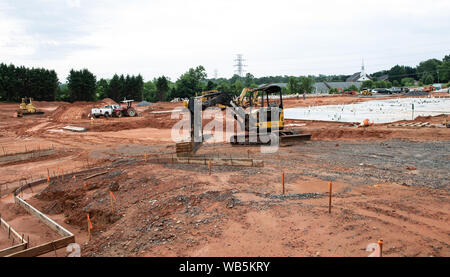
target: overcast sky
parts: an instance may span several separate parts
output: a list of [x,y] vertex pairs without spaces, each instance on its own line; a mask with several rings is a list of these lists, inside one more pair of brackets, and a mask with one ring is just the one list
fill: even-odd
[[399,64],[415,66],[421,61],[430,58],[442,58],[450,52],[450,0],[402,0],[350,1],[304,0],[300,1],[280,0],[275,1],[215,0],[126,0],[0,0],[0,62],[33,67],[43,67],[57,70],[60,81],[64,82],[71,68],[78,69],[87,68],[99,78],[111,78],[113,74],[141,74],[147,80],[163,75],[169,76],[173,82],[191,67],[202,65],[206,68],[209,77],[213,77],[216,69],[219,77],[231,77],[234,72],[233,64],[237,53],[243,54],[247,71],[258,77],[271,75],[350,74],[359,71],[363,57],[368,72],[372,73]]

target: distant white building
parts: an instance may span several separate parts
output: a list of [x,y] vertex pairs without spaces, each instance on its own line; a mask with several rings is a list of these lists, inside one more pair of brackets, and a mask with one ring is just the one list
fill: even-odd
[[354,86],[359,89],[361,88],[362,82],[316,82],[314,85],[314,93],[318,93],[321,94],[326,93],[324,94],[329,93],[330,89],[339,89],[344,90],[350,87],[350,86]]
[[362,81],[372,80],[366,73],[365,71],[364,60],[362,61],[361,72],[354,73],[354,74],[345,80],[348,82],[364,82]]

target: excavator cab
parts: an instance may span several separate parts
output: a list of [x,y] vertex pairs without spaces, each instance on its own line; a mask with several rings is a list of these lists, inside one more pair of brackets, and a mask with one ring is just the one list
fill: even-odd
[[[251,109],[250,113],[256,117],[257,128],[264,128],[269,132],[272,127],[277,127],[281,131],[284,127],[284,121],[283,102],[282,91],[281,87],[275,84],[268,84],[266,85],[262,85],[250,91],[250,95],[255,95],[254,100],[259,100],[254,102],[250,101],[250,108],[255,107],[255,110]],[[276,118],[272,119],[272,115],[277,115]]]
[[[274,135],[278,135],[279,141],[279,145],[284,146],[296,144],[311,139],[311,134],[302,134],[301,130],[285,129],[284,118],[284,111],[282,89],[278,84],[265,84],[246,92],[255,97],[249,98],[249,111],[245,113],[245,134],[236,135],[232,136],[230,141],[232,145],[244,145],[267,144],[268,138],[270,138]],[[251,126],[255,122],[256,120],[256,126]],[[235,116],[235,120],[239,120],[237,116]],[[249,119],[251,118],[256,119],[255,121]],[[242,114],[240,118],[244,118]]]

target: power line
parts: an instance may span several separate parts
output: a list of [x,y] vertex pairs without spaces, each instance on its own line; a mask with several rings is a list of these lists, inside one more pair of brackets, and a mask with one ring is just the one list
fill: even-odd
[[243,55],[241,54],[237,54],[237,58],[234,61],[238,62],[233,66],[237,68],[235,71],[239,76],[239,77],[243,77],[244,69],[247,65],[246,65],[242,62],[247,61],[241,57],[243,57]]

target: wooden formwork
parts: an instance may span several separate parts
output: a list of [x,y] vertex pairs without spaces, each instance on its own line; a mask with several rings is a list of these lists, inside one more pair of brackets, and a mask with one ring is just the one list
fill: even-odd
[[[13,235],[23,243],[0,251],[0,256],[9,257],[33,257],[42,255],[52,251],[63,248],[75,242],[75,236],[70,232],[34,207],[19,197],[19,193],[25,189],[45,183],[48,180],[44,179],[20,187],[14,191],[14,197],[15,203],[37,218],[41,222],[63,237],[34,247],[28,248],[28,242],[24,240],[16,231]],[[10,226],[2,220],[1,224],[3,229],[7,228],[10,229]],[[94,170],[87,170],[82,172],[85,173],[90,172]],[[72,175],[71,173],[66,175]]]
[[34,257],[38,256],[63,248],[67,247],[70,244],[75,242],[75,238],[74,235],[70,235],[72,236],[66,237],[43,244],[30,248],[17,252],[7,256],[5,257]]
[[73,234],[61,226],[41,212],[19,197],[15,195],[15,203],[22,207],[24,209],[29,213],[34,216],[41,222],[48,226],[51,229],[60,235],[64,237],[68,236],[72,236]]
[[148,161],[152,163],[171,164],[183,164],[204,165],[208,165],[210,161],[212,166],[229,166],[252,167],[264,167],[264,160],[258,160],[247,158],[218,158],[196,157],[173,157],[171,158],[162,158],[152,159]]
[[18,233],[2,218],[0,218],[0,225],[3,230],[8,233],[8,237],[12,239],[13,243],[15,242],[19,243],[13,246],[0,250],[0,257],[4,257],[15,253],[23,250],[27,249],[28,246],[28,242]]

